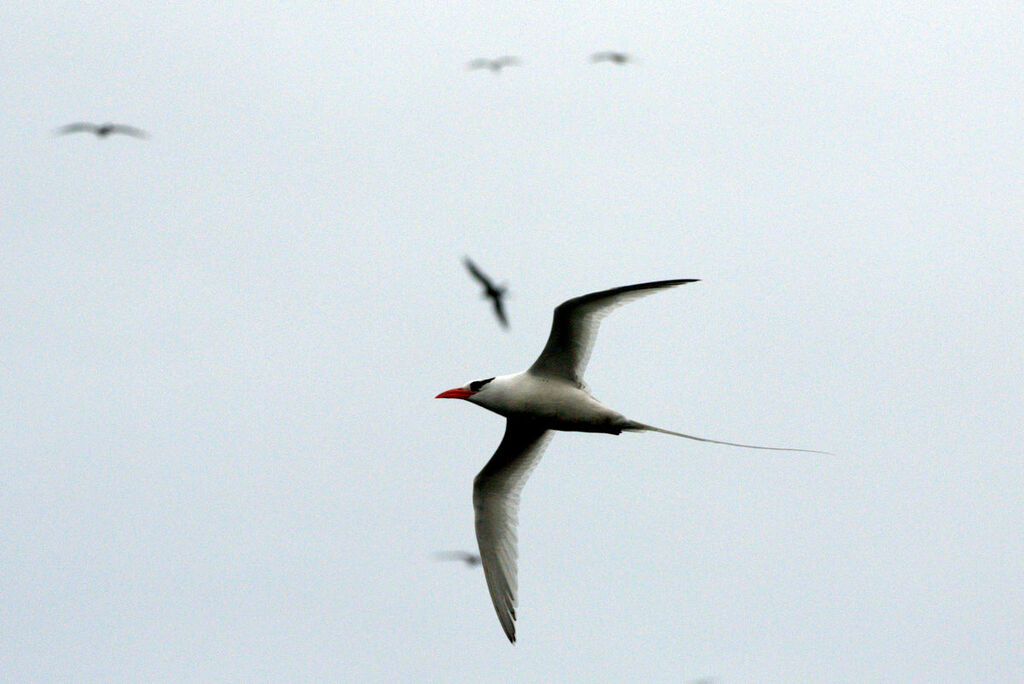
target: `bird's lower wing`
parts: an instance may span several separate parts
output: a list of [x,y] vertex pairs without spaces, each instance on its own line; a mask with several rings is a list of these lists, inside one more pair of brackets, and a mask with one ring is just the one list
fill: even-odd
[[473,495],[476,533],[484,572],[489,592],[500,622],[509,640],[515,643],[515,610],[517,603],[517,538],[516,531],[520,493],[530,473],[538,461],[552,433],[544,428],[522,420],[508,419],[504,436],[497,450],[475,479]]
[[501,298],[499,296],[493,298],[495,313],[499,321],[504,328],[508,328],[508,321]]
[[616,308],[628,302],[664,289],[696,281],[691,279],[675,279],[630,285],[585,295],[565,301],[555,309],[552,326],[546,345],[538,358],[529,369],[531,373],[561,378],[582,387],[582,377],[602,318]]

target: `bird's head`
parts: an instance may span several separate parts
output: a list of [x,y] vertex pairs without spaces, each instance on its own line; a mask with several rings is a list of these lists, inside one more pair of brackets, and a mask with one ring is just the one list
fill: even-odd
[[472,400],[471,398],[482,392],[494,378],[493,377],[480,380],[475,380],[461,387],[450,389],[439,394],[434,398],[447,398]]

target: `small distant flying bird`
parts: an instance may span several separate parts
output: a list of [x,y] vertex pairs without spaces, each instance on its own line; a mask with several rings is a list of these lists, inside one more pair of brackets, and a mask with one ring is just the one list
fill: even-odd
[[438,560],[457,561],[464,562],[467,566],[472,567],[478,566],[481,562],[481,556],[464,551],[448,551],[446,552],[439,552],[434,554],[434,558]]
[[518,57],[512,56],[502,56],[494,59],[481,58],[475,59],[468,63],[467,68],[473,70],[484,68],[488,69],[495,73],[499,73],[504,67],[521,65],[521,61]]
[[474,480],[473,495],[476,534],[487,586],[499,620],[509,640],[514,642],[517,598],[517,522],[520,492],[555,430],[613,434],[652,431],[705,442],[750,448],[789,451],[807,450],[757,446],[712,440],[658,428],[629,419],[596,400],[583,383],[583,375],[602,317],[622,304],[659,291],[697,281],[678,279],[630,285],[584,295],[564,302],[555,309],[549,338],[541,354],[529,369],[520,373],[477,380],[439,394],[436,398],[464,399],[507,418],[505,433],[495,453]]
[[145,131],[131,126],[119,124],[107,123],[98,125],[85,122],[78,122],[63,126],[56,131],[56,135],[63,135],[80,132],[85,132],[92,133],[101,138],[107,137],[112,134],[123,134],[142,139],[148,137]]
[[605,51],[603,52],[594,53],[591,57],[591,61],[595,63],[605,62],[609,62],[617,64],[625,64],[633,60],[631,58],[628,54],[617,52]]
[[503,305],[503,301],[507,288],[505,285],[497,286],[483,273],[479,269],[468,257],[464,257],[464,264],[474,278],[483,285],[484,289],[483,297],[492,300],[496,316],[503,327],[508,329],[508,322]]

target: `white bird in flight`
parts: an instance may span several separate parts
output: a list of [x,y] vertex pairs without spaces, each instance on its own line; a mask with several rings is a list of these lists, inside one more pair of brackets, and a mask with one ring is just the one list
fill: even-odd
[[598,402],[587,390],[582,378],[601,319],[613,309],[628,302],[664,289],[696,281],[688,278],[630,285],[584,295],[564,302],[555,309],[551,331],[544,349],[530,368],[520,373],[477,380],[439,394],[436,398],[464,399],[506,417],[507,422],[504,436],[495,453],[474,480],[473,496],[476,534],[487,586],[499,620],[509,640],[515,642],[515,611],[517,603],[517,517],[521,489],[555,430],[607,433],[654,431],[700,441],[756,449],[826,453],[809,450],[758,446],[707,439],[662,429],[631,420]]

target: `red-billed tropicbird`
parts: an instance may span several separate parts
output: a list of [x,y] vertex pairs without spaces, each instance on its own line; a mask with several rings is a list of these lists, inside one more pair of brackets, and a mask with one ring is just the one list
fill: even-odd
[[570,299],[556,308],[549,338],[541,354],[529,369],[520,373],[477,380],[439,394],[436,398],[463,399],[507,417],[504,437],[490,460],[475,478],[473,495],[476,533],[487,585],[500,622],[509,640],[515,643],[515,610],[517,603],[517,513],[521,489],[555,430],[606,433],[617,435],[624,431],[654,431],[700,441],[748,448],[819,453],[811,450],[756,446],[708,439],[662,429],[631,420],[602,404],[591,395],[581,380],[601,319],[616,307],[649,294],[697,280],[677,279],[623,286]]

